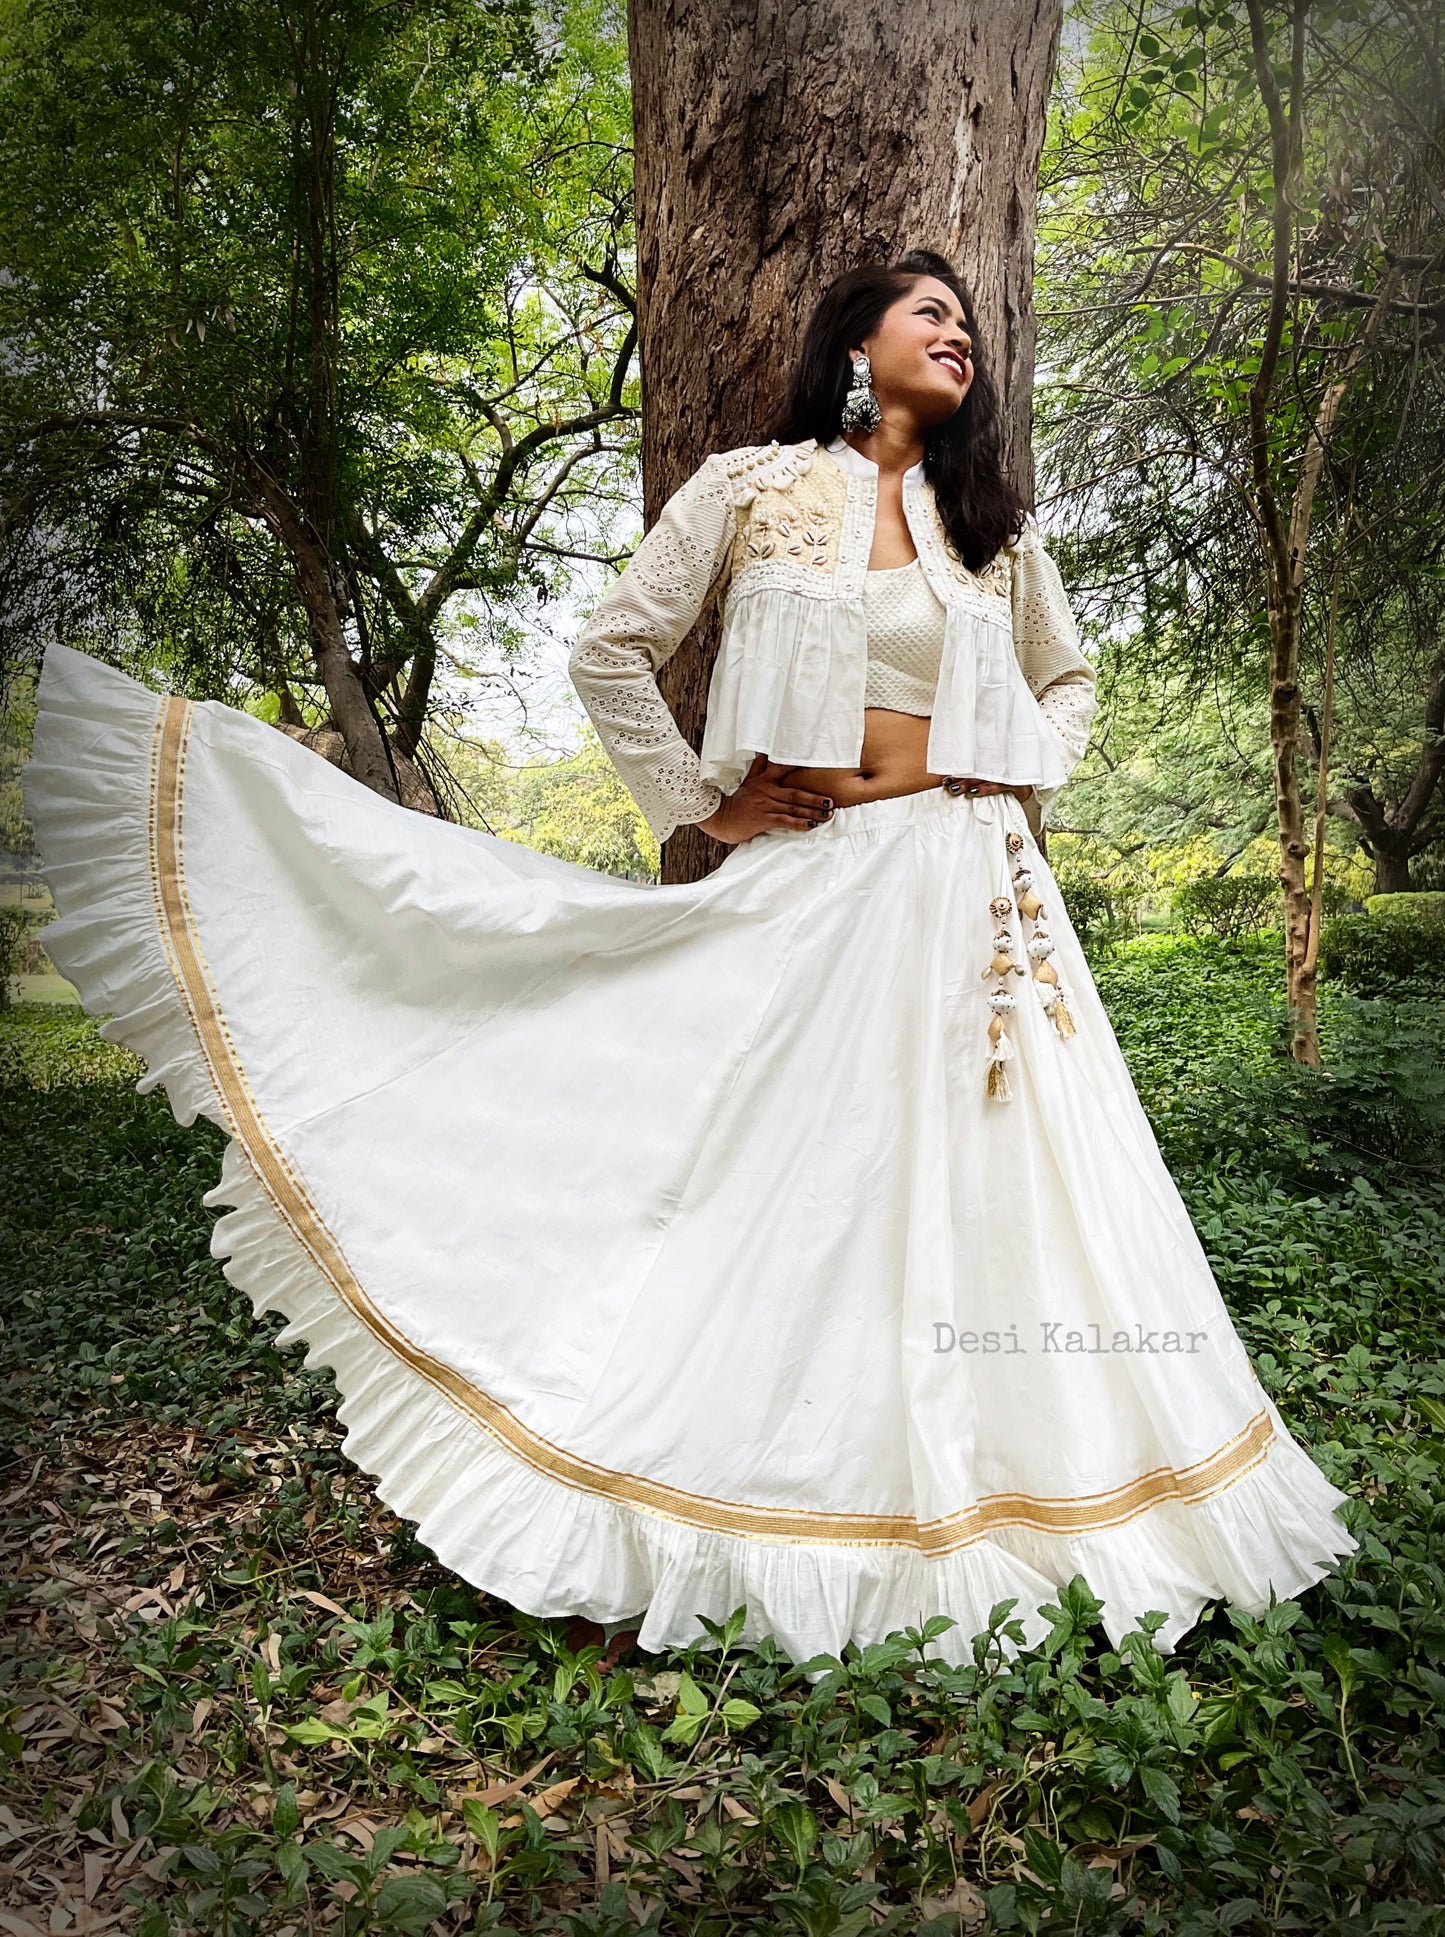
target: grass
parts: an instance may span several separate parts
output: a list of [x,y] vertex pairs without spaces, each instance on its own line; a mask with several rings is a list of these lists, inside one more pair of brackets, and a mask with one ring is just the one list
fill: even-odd
[[1438,1338],[1443,1255],[1433,1005],[1326,1003],[1332,1079],[1305,1078],[1278,1058],[1277,942],[1224,945],[1145,936],[1098,961],[1097,975],[1137,1081],[1261,1378],[1330,1478],[1350,1492],[1359,1554],[1304,1596],[1256,1620],[1218,1604],[1166,1662],[1140,1633],[1110,1650],[1082,1579],[1060,1595],[1050,1641],[1008,1666],[998,1645],[1007,1607],[961,1669],[926,1664],[910,1635],[804,1672],[770,1648],[689,1650],[600,1676],[596,1650],[568,1651],[564,1624],[533,1621],[448,1575],[339,1454],[335,1390],[229,1287],[207,1249],[220,1134],[176,1126],[162,1098],[133,1093],[139,1066],[73,1009],[27,1003],[0,1020],[0,1124],[8,1183],[0,1213],[0,1310],[7,1367],[3,1603],[12,1642],[0,1671],[0,1930],[169,1934],[550,1931],[609,1937],[636,1930],[855,1937],[870,1931],[1445,1933],[1440,1874],[1445,1845],[1445,1583],[1440,1506],[1445,1390]]
[[78,995],[73,986],[55,971],[46,973],[28,974],[12,977],[10,983],[12,998],[16,1003],[73,1004],[78,1003]]

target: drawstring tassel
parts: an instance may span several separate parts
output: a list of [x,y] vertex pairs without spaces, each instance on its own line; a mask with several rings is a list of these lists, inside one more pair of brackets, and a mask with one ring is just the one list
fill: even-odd
[[[985,1085],[987,1099],[1004,1103],[1013,1099],[1006,1065],[1017,1053],[1005,1029],[1005,1019],[1016,1010],[1016,999],[1005,985],[1011,973],[1022,977],[1032,971],[1032,985],[1060,1040],[1069,1040],[1077,1031],[1057,971],[1050,959],[1056,946],[1042,925],[1045,906],[1033,887],[1033,874],[1021,858],[1025,843],[1022,835],[1011,828],[1004,837],[1012,871],[1013,896],[995,895],[988,906],[995,925],[990,963],[982,970],[981,979],[996,978],[997,985],[987,998],[992,1013],[988,1029],[990,1052]],[[1020,917],[1033,925],[1031,934],[1020,925],[1019,936],[1029,967],[1014,959],[1019,944],[1008,924],[1016,906]]]
[[1034,965],[1034,980],[1044,1006],[1062,1040],[1066,1040],[1076,1034],[1076,1028],[1066,1002],[1055,967],[1049,959],[1054,951],[1054,943],[1044,930],[1037,927],[1027,943],[1027,952]]
[[1014,938],[1006,929],[1000,928],[991,939],[994,953],[990,963],[982,972],[981,980],[991,975],[1005,977],[1011,972],[1022,975],[1026,972],[1023,967],[1012,960]]
[[1014,871],[1013,879],[1017,893],[1017,904],[1021,913],[1031,919],[1038,917],[1043,910],[1043,903],[1032,887],[1032,873],[1025,868],[1021,867]]
[[988,1029],[988,1037],[992,1052],[987,1074],[986,1096],[994,1101],[1007,1102],[1013,1099],[1005,1064],[1014,1056],[1014,1049],[1005,1029],[1005,1018],[1016,1009],[1016,998],[1005,989],[998,989],[989,996],[989,1005],[993,1012]]

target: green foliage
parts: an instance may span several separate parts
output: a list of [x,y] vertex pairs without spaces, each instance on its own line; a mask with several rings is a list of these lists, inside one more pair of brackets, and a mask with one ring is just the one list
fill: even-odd
[[24,864],[34,857],[33,833],[23,807],[21,771],[33,734],[34,692],[32,680],[5,676],[4,653],[0,650],[0,857],[13,857]]
[[1432,918],[1445,921],[1445,891],[1423,891],[1419,892],[1397,892],[1373,895],[1366,898],[1365,908],[1368,915],[1377,918],[1393,919],[1401,917]]
[[[1301,7],[1301,100],[1292,110],[1288,10],[1086,0],[1071,10],[1043,160],[1037,260],[1040,359],[1035,448],[1064,576],[1099,644],[1105,701],[1088,762],[1059,805],[1063,819],[1129,855],[1143,844],[1207,842],[1197,866],[1253,867],[1248,845],[1273,826],[1275,781],[1293,755],[1304,801],[1317,791],[1328,613],[1336,611],[1327,844],[1330,875],[1361,893],[1360,864],[1404,844],[1416,853],[1445,830],[1445,801],[1430,781],[1431,709],[1445,601],[1439,558],[1445,523],[1445,364],[1438,334],[1416,328],[1441,302],[1441,137],[1437,51],[1398,9]],[[1330,448],[1314,500],[1301,609],[1298,728],[1272,747],[1264,498],[1277,499],[1287,520],[1313,438],[1327,416]],[[1288,185],[1293,254],[1268,405],[1250,418],[1270,325],[1275,183],[1266,94],[1281,89],[1297,144]],[[1391,303],[1404,257],[1431,265],[1405,301]]]
[[659,846],[589,723],[584,731],[581,749],[573,758],[522,769],[512,790],[510,809],[513,835],[531,846],[598,871],[642,879],[655,879],[659,868]]
[[11,1001],[11,980],[28,968],[33,940],[33,924],[27,912],[20,905],[0,905],[0,1011],[9,1008]]
[[630,237],[629,110],[622,17],[588,0],[535,9],[516,0],[428,0],[382,9],[362,1],[62,0],[8,11],[0,70],[0,173],[28,190],[0,205],[0,337],[19,346],[0,404],[8,492],[0,660],[31,659],[54,631],[185,691],[238,703],[269,693],[318,725],[325,710],[295,559],[320,542],[349,646],[366,667],[374,705],[420,729],[436,654],[455,641],[493,678],[506,656],[508,606],[526,610],[565,589],[625,491],[636,395],[624,269]]
[[1119,940],[1132,932],[1143,892],[1136,884],[1088,868],[1076,862],[1053,870],[1072,925],[1080,940],[1088,947]]
[[1393,912],[1393,903],[1433,899],[1429,897],[1395,895],[1371,898],[1392,905],[1391,910],[1337,917],[1322,924],[1318,968],[1322,979],[1337,981],[1362,995],[1386,993],[1406,984],[1430,979],[1436,994],[1445,983],[1445,924],[1436,913]]
[[1181,927],[1191,935],[1211,935],[1227,941],[1258,932],[1277,919],[1280,897],[1279,881],[1266,875],[1242,874],[1201,876],[1178,887],[1172,897],[1172,909]]
[[1391,1000],[1371,1000],[1326,986],[1321,992],[1322,1070],[1295,1063],[1288,1053],[1289,1029],[1276,985],[1281,937],[1269,934],[1236,942],[1142,936],[1096,964],[1094,971],[1167,1161],[1180,1179],[1251,1178],[1270,1192],[1305,1198],[1352,1188],[1357,1177],[1388,1195],[1436,1192],[1445,1149],[1445,1075],[1433,985],[1428,977],[1398,985]]

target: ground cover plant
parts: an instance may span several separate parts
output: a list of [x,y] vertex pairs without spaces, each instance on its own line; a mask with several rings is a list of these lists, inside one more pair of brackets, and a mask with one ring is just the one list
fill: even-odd
[[1262,1380],[1328,1475],[1349,1492],[1359,1553],[1315,1589],[1257,1620],[1218,1604],[1168,1660],[1140,1632],[1111,1650],[1082,1579],[1060,1594],[1048,1644],[1008,1663],[1006,1606],[961,1669],[926,1663],[917,1633],[804,1670],[720,1627],[714,1645],[599,1670],[598,1652],[469,1588],[440,1567],[340,1455],[334,1387],[229,1287],[207,1250],[220,1134],[175,1124],[162,1097],[134,1094],[139,1065],[75,1010],[22,1003],[0,1021],[0,1261],[5,1379],[5,1658],[0,1667],[0,1931],[187,1933],[552,1931],[606,1937],[641,1928],[682,1934],[922,1932],[1443,1932],[1445,1565],[1439,1498],[1445,1447],[1445,1373],[1438,1342],[1445,1232],[1438,1000],[1423,981],[1376,1000],[1324,987],[1325,1078],[1289,1063],[1277,1000],[1279,942],[1150,935],[1098,954],[1095,971],[1144,1100]]

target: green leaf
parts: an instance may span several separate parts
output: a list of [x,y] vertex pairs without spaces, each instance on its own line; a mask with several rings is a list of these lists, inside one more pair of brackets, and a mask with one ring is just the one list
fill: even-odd
[[1030,1826],[1025,1826],[1022,1832],[1025,1862],[1030,1870],[1046,1885],[1056,1885],[1061,1881],[1064,1852],[1053,1840],[1044,1836]]
[[1195,1718],[1197,1700],[1186,1676],[1181,1673],[1175,1673],[1168,1678],[1167,1705],[1172,1718],[1180,1724],[1192,1723]]
[[1177,1783],[1164,1770],[1145,1764],[1138,1772],[1141,1785],[1149,1799],[1160,1813],[1171,1823],[1177,1823],[1179,1819],[1179,1792]]
[[277,1793],[272,1815],[271,1826],[275,1836],[286,1838],[294,1835],[299,1825],[300,1817],[294,1782],[287,1781]]
[[366,1853],[365,1864],[368,1874],[374,1877],[382,1871],[397,1849],[410,1839],[413,1831],[407,1823],[388,1825],[376,1833],[371,1849]]
[[421,1931],[446,1911],[448,1902],[445,1890],[437,1880],[423,1874],[389,1877],[382,1885],[376,1900],[376,1911],[383,1924],[402,1931]]
[[818,1829],[816,1814],[809,1805],[800,1801],[792,1801],[779,1806],[767,1819],[768,1827],[793,1857],[800,1869],[804,1866],[817,1841]]
[[361,1888],[366,1884],[366,1872],[360,1859],[330,1843],[321,1842],[305,1846],[305,1854],[314,1868],[333,1880],[348,1881]]
[[346,1726],[325,1722],[318,1716],[304,1718],[300,1723],[285,1725],[284,1733],[293,1740],[307,1746],[319,1746],[337,1739],[344,1739],[347,1734]]
[[704,1715],[709,1707],[708,1699],[689,1674],[684,1670],[679,1678],[678,1700],[683,1711],[689,1715]]
[[732,1698],[724,1702],[720,1711],[721,1716],[726,1725],[731,1728],[745,1728],[760,1718],[761,1712],[755,1705],[741,1698]]
[[1324,1636],[1321,1643],[1321,1651],[1338,1675],[1343,1692],[1347,1697],[1358,1678],[1358,1665],[1353,1658],[1349,1645],[1339,1633],[1331,1633]]
[[474,1798],[468,1798],[463,1801],[462,1811],[467,1827],[487,1851],[489,1859],[495,1863],[500,1843],[500,1817],[496,1810]]
[[705,1713],[680,1714],[662,1734],[662,1741],[677,1741],[685,1745],[693,1743],[705,1728],[708,1717]]

